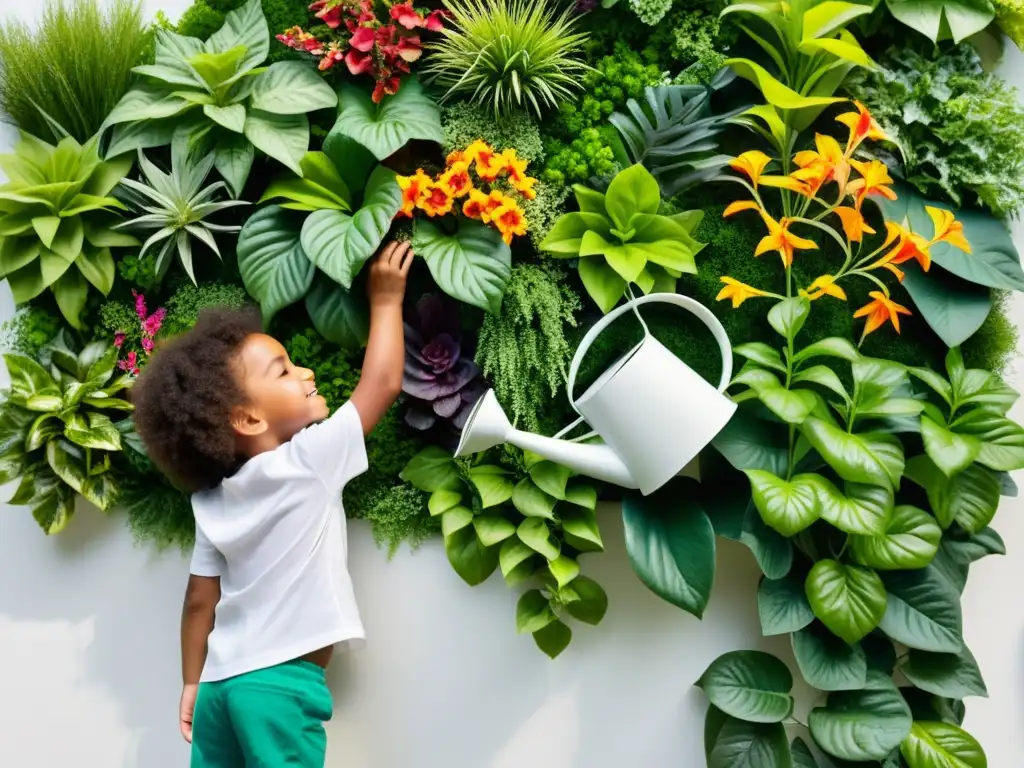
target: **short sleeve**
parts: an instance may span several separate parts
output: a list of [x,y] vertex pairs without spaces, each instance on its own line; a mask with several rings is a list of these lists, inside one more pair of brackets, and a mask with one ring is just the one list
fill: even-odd
[[196,538],[191,561],[190,572],[193,575],[207,577],[215,577],[223,575],[226,563],[223,556],[209,540],[197,524],[196,529]]
[[348,401],[329,418],[302,431],[292,439],[298,454],[298,461],[318,475],[330,492],[340,492],[349,481],[367,470],[368,464],[362,422],[354,403]]

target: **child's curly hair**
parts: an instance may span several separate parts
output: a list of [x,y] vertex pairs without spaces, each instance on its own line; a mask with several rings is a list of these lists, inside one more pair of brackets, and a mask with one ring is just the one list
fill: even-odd
[[160,346],[135,383],[130,395],[135,407],[135,426],[153,463],[179,487],[191,493],[213,488],[236,471],[240,463],[230,419],[232,409],[246,401],[232,365],[244,340],[251,335],[263,332],[259,313],[253,308],[240,309],[210,308],[202,311],[193,329]]

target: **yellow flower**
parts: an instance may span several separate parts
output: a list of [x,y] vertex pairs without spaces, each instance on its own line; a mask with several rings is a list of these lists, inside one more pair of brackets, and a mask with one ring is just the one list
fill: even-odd
[[831,181],[835,181],[839,188],[839,198],[844,196],[850,172],[850,166],[838,143],[833,137],[818,133],[815,138],[816,151],[806,150],[794,154],[794,163],[800,168],[790,175],[794,178],[807,183],[811,189],[811,196],[815,196],[822,186]]
[[459,150],[456,150],[450,153],[449,153],[446,159],[446,165],[450,166],[458,162],[466,162],[465,160],[463,151]]
[[402,207],[398,213],[411,218],[415,209],[419,204],[425,192],[432,184],[432,179],[419,168],[413,176],[398,176],[397,181],[402,192]]
[[795,179],[785,176],[762,176],[764,169],[771,161],[770,157],[764,153],[757,150],[752,150],[743,153],[729,163],[730,167],[737,171],[746,175],[750,180],[755,188],[760,185],[785,188],[804,194],[806,190],[806,185]]
[[893,181],[885,164],[877,160],[863,162],[851,159],[850,163],[863,177],[850,182],[847,187],[847,191],[855,197],[855,207],[859,211],[865,198],[872,194],[878,194],[890,200],[896,200],[897,196],[893,190],[885,185],[891,185]]
[[532,200],[536,198],[537,193],[533,188],[538,179],[524,175],[521,179],[509,178],[514,189],[520,193],[526,200]]
[[744,200],[740,201],[736,201],[728,205],[723,213],[723,217],[726,218],[743,211],[752,210],[761,211],[760,207],[756,202],[748,200]]
[[822,275],[817,278],[809,285],[804,293],[813,301],[825,295],[829,295],[844,301],[848,299],[844,290],[835,283],[836,278],[832,275]]
[[511,244],[514,235],[524,235],[527,230],[527,221],[515,200],[510,197],[505,197],[503,204],[493,210],[490,214],[491,221],[501,233],[505,244]]
[[500,172],[500,167],[495,167],[496,152],[487,143],[481,140],[476,140],[469,145],[463,154],[463,158],[469,165],[476,164],[475,169],[480,178],[486,181],[493,181]]
[[890,321],[898,334],[900,332],[899,321],[899,315],[912,315],[908,309],[894,302],[882,293],[877,291],[873,291],[868,294],[874,300],[859,309],[853,314],[854,318],[867,317],[860,342],[869,334],[881,327],[886,321]]
[[488,195],[474,188],[470,190],[469,199],[464,202],[462,208],[463,214],[469,218],[479,220],[483,219],[485,207],[488,203],[489,199]]
[[850,131],[845,156],[850,157],[856,149],[865,139],[880,140],[887,140],[887,136],[863,104],[858,101],[853,101],[858,112],[849,112],[838,116],[836,120],[847,126]]
[[431,184],[424,192],[419,203],[419,207],[423,210],[431,217],[444,215],[450,212],[453,206],[454,201],[453,197],[443,184]]
[[946,242],[960,249],[969,254],[971,253],[971,247],[964,235],[964,228],[962,222],[956,221],[953,212],[926,205],[925,209],[934,224],[934,233],[931,244],[941,241]]
[[892,222],[886,222],[887,236],[882,249],[896,242],[896,246],[879,260],[869,265],[866,269],[884,268],[891,272],[902,282],[904,275],[903,271],[895,267],[911,260],[916,260],[924,271],[928,271],[931,263],[931,258],[929,249],[930,243],[919,236]]
[[762,210],[761,215],[770,233],[763,238],[758,245],[754,255],[759,256],[768,251],[774,250],[779,253],[784,267],[789,268],[793,261],[793,257],[795,249],[814,250],[818,248],[817,244],[810,240],[796,236],[789,232],[789,227],[793,223],[791,219],[785,217],[777,222]]
[[865,233],[873,235],[876,231],[867,224],[861,212],[854,208],[847,206],[839,206],[833,209],[833,212],[839,216],[842,226],[847,238],[851,243],[856,242],[861,242]]
[[719,301],[729,299],[732,301],[732,308],[738,308],[745,301],[751,298],[769,296],[769,293],[745,284],[730,277],[725,276],[720,278],[720,282],[725,284],[715,299]]
[[469,193],[473,186],[468,170],[468,163],[462,161],[458,161],[451,164],[449,168],[440,177],[438,181],[452,197],[457,198],[464,197]]

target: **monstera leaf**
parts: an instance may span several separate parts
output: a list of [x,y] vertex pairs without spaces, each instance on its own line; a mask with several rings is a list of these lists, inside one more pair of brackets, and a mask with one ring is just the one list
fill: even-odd
[[335,129],[367,148],[379,160],[385,160],[411,140],[423,140],[443,143],[444,137],[438,106],[423,92],[422,87],[415,76],[404,77],[398,92],[378,104],[374,104],[369,93],[352,83],[344,83],[339,90],[339,114]]
[[446,234],[440,227],[419,218],[414,224],[413,247],[416,254],[424,259],[435,281],[441,289],[454,298],[485,310],[493,315],[498,315],[504,293],[511,275],[511,254],[509,246],[505,244],[497,230],[475,221],[462,221],[456,234]]

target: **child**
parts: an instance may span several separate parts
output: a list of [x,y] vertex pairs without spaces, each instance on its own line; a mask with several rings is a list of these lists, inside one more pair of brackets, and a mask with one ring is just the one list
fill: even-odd
[[335,644],[361,642],[364,635],[346,565],[347,543],[341,491],[347,482],[367,469],[364,439],[397,398],[401,388],[404,357],[402,308],[406,279],[413,256],[408,243],[389,243],[375,259],[369,269],[370,332],[361,377],[351,399],[331,416],[309,370],[293,366],[280,342],[262,333],[258,313],[217,309],[203,313],[193,329],[160,349],[133,387],[136,426],[154,463],[192,497],[197,532],[181,625],[183,689],[179,716],[181,733],[192,745],[191,768],[323,766],[327,747],[323,723],[332,716],[332,699],[325,683],[325,670]]

